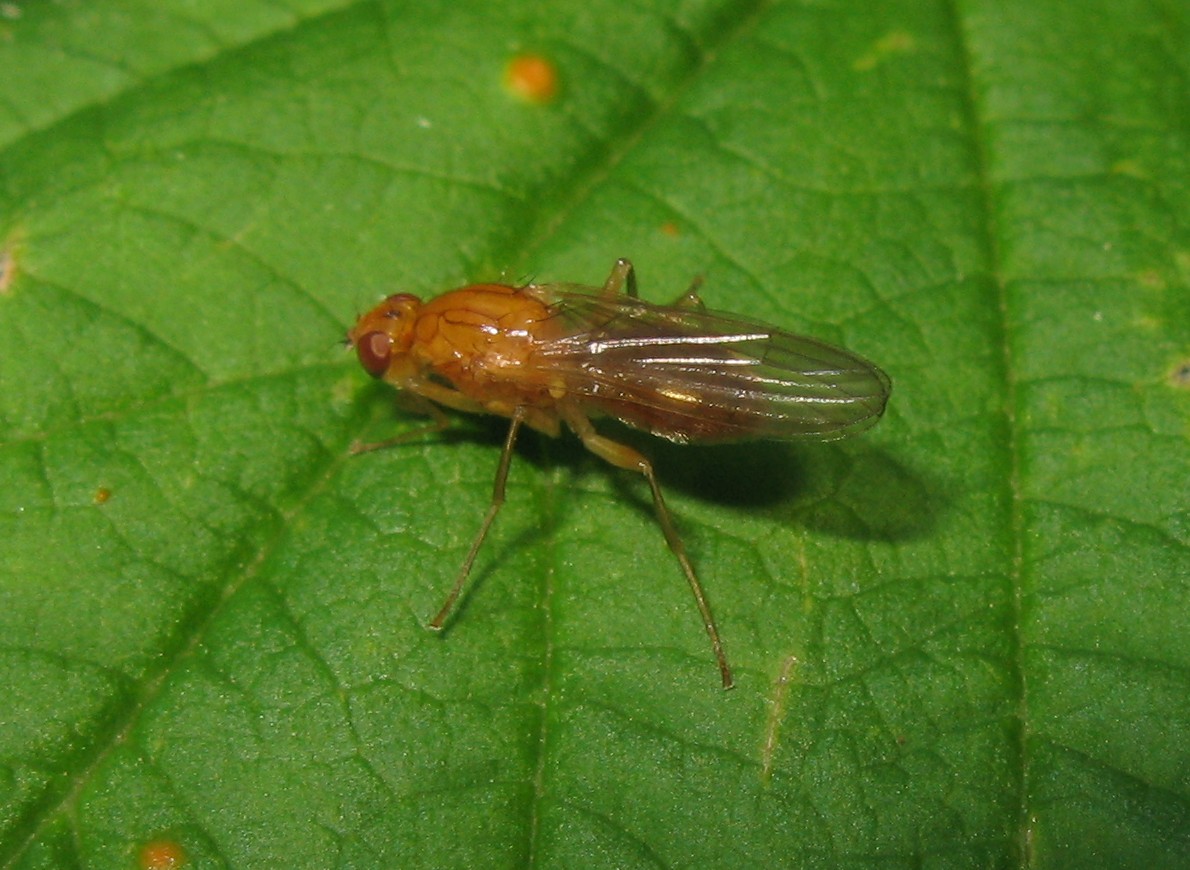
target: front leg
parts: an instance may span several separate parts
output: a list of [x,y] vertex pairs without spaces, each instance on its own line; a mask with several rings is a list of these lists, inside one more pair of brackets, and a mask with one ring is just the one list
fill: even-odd
[[403,388],[400,394],[413,404],[415,412],[431,417],[431,423],[378,442],[354,442],[349,451],[352,455],[390,447],[409,442],[425,434],[441,432],[449,426],[450,420],[443,412],[441,406],[469,413],[484,413],[483,407],[456,390],[428,381],[414,384]]
[[471,572],[476,556],[505,500],[506,483],[512,455],[520,428],[525,419],[525,406],[517,406],[512,414],[510,425],[498,465],[493,488],[492,498],[479,530],[457,575],[455,583],[440,610],[429,624],[430,629],[438,631],[443,628]]
[[482,414],[487,412],[484,406],[457,390],[429,380],[423,380],[404,388],[436,404],[467,413]]

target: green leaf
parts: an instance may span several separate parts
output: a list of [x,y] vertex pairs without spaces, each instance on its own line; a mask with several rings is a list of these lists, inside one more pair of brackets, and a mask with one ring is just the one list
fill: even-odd
[[[0,723],[0,862],[10,867],[153,867],[181,853],[190,867],[1178,867],[1190,852],[1190,128],[1186,86],[1190,16],[1175,2],[571,2],[0,3]],[[461,609],[443,637],[426,632],[487,506],[503,424],[462,419],[454,432],[355,457],[350,445],[417,426],[338,344],[354,315],[388,292],[434,293],[475,280],[535,278],[600,284],[617,256],[635,260],[644,297],[667,302],[702,273],[705,302],[846,345],[886,368],[895,383],[887,418],[867,435],[835,445],[681,448],[607,428],[651,455],[712,603],[739,686],[724,694],[689,591],[655,524],[643,480],[605,467],[573,441],[525,435],[512,467],[508,502],[482,552]],[[518,98],[503,81],[508,62],[525,51],[556,64],[561,90],[552,102]]]

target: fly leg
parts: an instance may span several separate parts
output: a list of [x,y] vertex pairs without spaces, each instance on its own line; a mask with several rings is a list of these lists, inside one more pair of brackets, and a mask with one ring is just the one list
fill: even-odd
[[631,262],[625,258],[620,258],[616,262],[602,289],[601,295],[605,297],[615,297],[623,291],[630,297],[637,298],[638,295],[634,268]]
[[484,407],[456,390],[431,382],[420,383],[401,393],[402,398],[413,406],[414,411],[431,417],[433,422],[379,442],[355,442],[348,451],[353,455],[406,443],[426,434],[441,432],[450,426],[449,418],[440,410],[442,406],[469,413],[484,413]]
[[[603,297],[614,297],[623,292],[631,298],[638,298],[638,293],[634,268],[631,262],[625,258],[620,258],[616,262],[601,291]],[[694,279],[688,289],[675,300],[671,307],[690,310],[705,311],[705,306],[698,292],[704,280],[701,275]]]
[[563,410],[563,417],[588,450],[616,467],[639,472],[646,478],[651,489],[656,514],[667,543],[677,559],[689,583],[720,669],[724,689],[733,688],[734,681],[709,604],[666,505],[651,463],[638,452],[598,433],[585,415],[573,409]]
[[376,442],[367,442],[355,441],[348,451],[352,455],[383,449],[412,441],[424,435],[444,431],[451,423],[439,406],[415,394],[407,394],[414,411],[432,417],[432,422],[384,440]]
[[705,305],[698,292],[704,282],[703,276],[699,275],[694,278],[689,288],[672,303],[672,307],[685,310],[705,311]]
[[437,631],[442,629],[454,606],[470,573],[477,554],[505,499],[505,486],[513,451],[520,426],[524,421],[526,412],[524,406],[517,406],[511,418],[511,422],[498,465],[491,501],[480,528],[460,569],[454,585],[440,610],[429,624],[429,628]]

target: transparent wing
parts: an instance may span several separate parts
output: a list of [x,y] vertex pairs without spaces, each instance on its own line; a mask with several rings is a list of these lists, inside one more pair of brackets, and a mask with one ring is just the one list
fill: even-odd
[[784,332],[760,322],[692,307],[654,305],[626,296],[606,297],[572,285],[543,285],[531,288],[550,304],[554,335],[542,343],[529,364],[562,380],[569,394],[581,398],[585,404],[634,426],[678,442],[713,442],[746,439],[836,439],[871,427],[882,415],[892,384],[884,372],[859,356],[820,341]]

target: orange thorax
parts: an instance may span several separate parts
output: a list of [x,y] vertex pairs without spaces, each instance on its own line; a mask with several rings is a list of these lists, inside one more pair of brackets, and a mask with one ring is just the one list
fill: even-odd
[[445,293],[422,305],[416,314],[410,351],[420,369],[447,379],[460,391],[485,403],[497,398],[523,404],[541,404],[548,386],[539,372],[527,370],[526,365],[540,340],[551,337],[555,327],[546,304],[515,287],[496,284],[478,284]]

